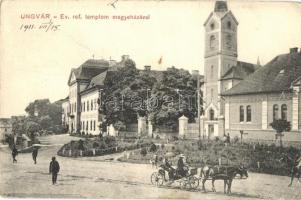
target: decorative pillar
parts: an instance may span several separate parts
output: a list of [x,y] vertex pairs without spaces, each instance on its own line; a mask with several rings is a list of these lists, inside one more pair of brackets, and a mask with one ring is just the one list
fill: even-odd
[[268,128],[268,110],[267,101],[267,97],[266,99],[262,101],[262,129],[265,130]]
[[152,121],[148,120],[148,136],[151,137],[153,136],[153,128]]
[[225,133],[225,120],[224,116],[219,116],[218,119],[218,136],[222,137]]
[[299,125],[299,96],[300,88],[298,87],[293,87],[293,92],[294,90],[292,100],[292,130],[294,131],[298,131]]
[[188,118],[183,115],[183,117],[182,115],[179,119],[179,136],[180,138],[184,138],[185,134],[186,135],[188,127]]
[[147,130],[146,129],[146,118],[144,117],[138,117],[138,137],[144,135],[145,135]]

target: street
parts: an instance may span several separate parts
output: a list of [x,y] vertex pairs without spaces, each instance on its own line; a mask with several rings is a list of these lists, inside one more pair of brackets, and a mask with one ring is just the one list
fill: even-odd
[[[111,155],[100,157],[70,158],[61,157],[56,155],[57,150],[65,143],[73,139],[80,139],[71,137],[69,135],[41,136],[41,143],[50,145],[39,150],[36,166],[32,159],[31,153],[17,155],[18,163],[12,164],[11,151],[6,147],[0,147],[0,153],[1,161],[0,193],[2,197],[66,198],[143,198],[148,199],[166,198],[185,199],[183,198],[201,199],[301,199],[301,184],[295,181],[292,187],[287,187],[289,181],[289,177],[278,176],[263,174],[249,173],[249,178],[242,180],[233,180],[232,195],[225,195],[223,192],[223,181],[216,181],[216,193],[211,192],[211,181],[206,182],[207,193],[201,191],[201,186],[195,191],[189,191],[181,190],[179,185],[175,184],[158,188],[150,184],[150,176],[155,170],[151,165],[123,163],[116,161],[116,157],[121,156],[121,154]],[[52,156],[55,156],[60,164],[61,170],[58,176],[58,185],[52,185],[51,180],[51,176],[48,172],[49,168],[49,164]]]

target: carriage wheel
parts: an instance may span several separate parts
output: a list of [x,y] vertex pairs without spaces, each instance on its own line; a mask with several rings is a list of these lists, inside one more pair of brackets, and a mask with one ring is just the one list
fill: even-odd
[[154,172],[151,176],[151,183],[154,185],[159,186],[163,185],[164,179],[164,177],[160,174],[158,172]]
[[182,189],[186,189],[187,185],[187,184],[186,180],[182,180],[181,182],[180,180],[180,188]]
[[155,173],[152,173],[151,178],[151,182],[154,186],[155,185],[157,174],[158,176],[158,172],[154,172]]
[[188,181],[190,186],[190,189],[196,189],[199,185],[199,179],[197,177],[193,176],[191,177],[190,177]]

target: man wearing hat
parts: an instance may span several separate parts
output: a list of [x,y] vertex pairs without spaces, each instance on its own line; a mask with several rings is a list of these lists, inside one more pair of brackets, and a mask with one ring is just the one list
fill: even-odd
[[53,185],[56,184],[57,179],[57,175],[60,169],[59,163],[57,162],[55,157],[52,157],[52,161],[50,163],[49,169],[49,173],[53,174],[52,175],[52,181]]
[[177,165],[177,170],[179,175],[183,177],[186,176],[186,172],[184,168],[185,167],[184,158],[185,156],[182,154],[180,154],[179,159]]

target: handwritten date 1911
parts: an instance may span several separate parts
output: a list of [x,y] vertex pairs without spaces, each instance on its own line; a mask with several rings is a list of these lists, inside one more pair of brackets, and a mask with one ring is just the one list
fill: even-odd
[[20,26],[20,30],[25,32],[28,31],[37,29],[42,30],[46,31],[44,32],[53,31],[53,32],[59,30],[60,25],[56,24],[55,24],[50,20],[49,22],[41,23],[37,25],[35,24],[23,24]]

